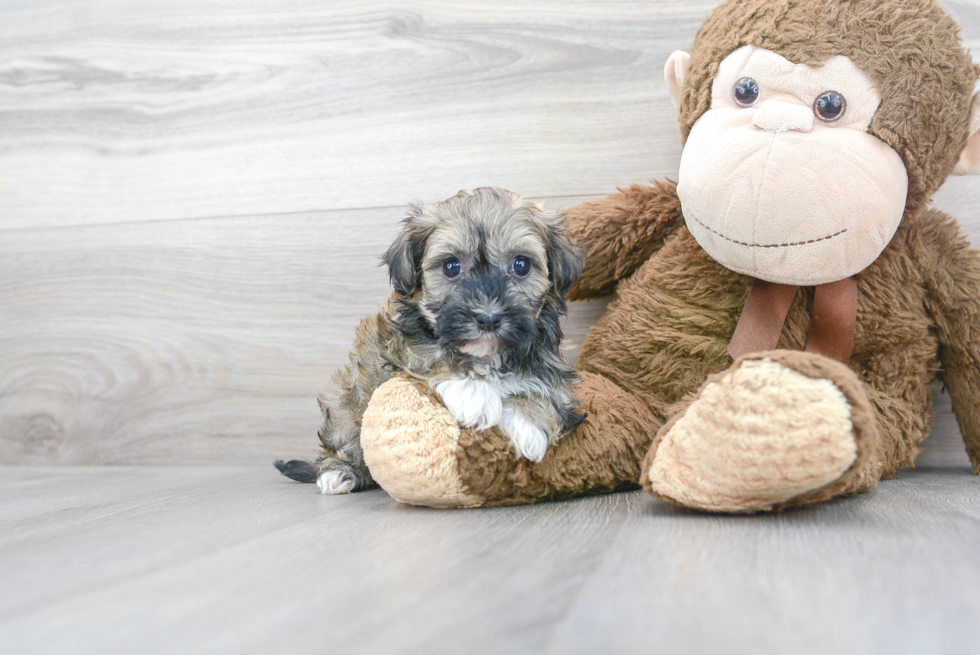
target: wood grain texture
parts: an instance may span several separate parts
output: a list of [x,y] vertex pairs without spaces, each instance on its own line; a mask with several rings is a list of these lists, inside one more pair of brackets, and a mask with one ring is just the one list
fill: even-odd
[[[562,207],[609,192],[614,186],[675,175],[681,144],[660,70],[670,51],[687,47],[713,1],[451,2],[235,2],[51,0],[3,5],[0,16],[0,463],[255,463],[272,457],[313,455],[318,412],[313,398],[346,357],[355,324],[382,304],[389,291],[377,263],[407,200],[443,198],[466,186],[498,184]],[[940,190],[935,203],[959,218],[976,243],[980,243],[980,186],[975,178],[957,178]],[[955,425],[943,400],[927,461],[966,461]],[[980,4],[951,0],[943,4],[962,23],[965,42],[980,52]],[[604,307],[602,302],[573,305],[568,333],[579,344]]]
[[280,477],[273,468],[163,467],[0,467],[0,649],[10,653],[205,652],[555,653],[712,652],[764,654],[854,652],[881,654],[974,652],[980,602],[980,511],[976,480],[965,467],[910,471],[870,493],[803,510],[751,517],[705,515],[675,508],[639,492],[525,507],[459,511],[429,510],[398,505],[379,490],[330,499]]
[[659,72],[671,51],[685,46],[713,2],[560,2],[556,0],[447,2],[214,1],[206,5],[190,0],[132,3],[125,0],[25,3],[4,10],[0,30],[0,224],[7,228],[257,214],[400,205],[412,197],[443,198],[460,189],[491,183],[533,196],[601,194],[619,184],[666,175],[677,169],[677,128]]
[[[281,213],[398,205],[413,197],[441,198],[464,188],[492,183],[533,196],[602,194],[616,186],[675,174],[679,155],[679,132],[660,71],[672,50],[688,49],[698,24],[716,2],[688,0],[560,2],[556,0],[497,2],[315,2],[155,0],[64,1],[14,4],[2,10],[0,39],[0,227],[8,228]],[[966,43],[980,51],[980,23],[975,2],[949,1],[946,6],[963,24]],[[980,205],[980,191],[972,190],[968,204]]]

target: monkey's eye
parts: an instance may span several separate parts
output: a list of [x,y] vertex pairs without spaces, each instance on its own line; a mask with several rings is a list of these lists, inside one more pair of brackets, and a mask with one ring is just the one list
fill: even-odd
[[519,277],[525,277],[530,273],[532,266],[527,257],[523,256],[518,256],[514,258],[512,265],[512,269],[515,275]]
[[443,262],[442,269],[445,276],[450,279],[458,277],[461,272],[461,263],[456,257],[449,257]]
[[841,118],[844,114],[846,110],[846,102],[843,96],[837,92],[833,91],[828,91],[817,97],[813,107],[816,117],[825,122],[833,122]]
[[760,89],[758,84],[753,78],[745,77],[738,80],[735,84],[733,92],[735,103],[743,107],[749,107],[755,104],[759,97],[760,93]]

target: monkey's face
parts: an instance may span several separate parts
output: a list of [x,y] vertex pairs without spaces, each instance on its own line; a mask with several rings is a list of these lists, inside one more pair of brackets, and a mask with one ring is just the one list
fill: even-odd
[[836,55],[819,67],[794,64],[773,52],[749,45],[730,54],[721,64],[713,83],[711,106],[693,126],[683,151],[677,188],[688,228],[705,251],[727,268],[771,282],[804,285],[823,284],[859,273],[877,258],[895,232],[904,213],[908,183],[906,168],[896,151],[867,132],[881,99],[872,81],[846,57]]

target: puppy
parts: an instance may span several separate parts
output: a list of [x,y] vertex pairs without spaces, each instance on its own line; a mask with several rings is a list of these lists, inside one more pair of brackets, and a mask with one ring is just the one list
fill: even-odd
[[315,464],[301,461],[275,462],[281,473],[297,481],[316,482],[322,494],[338,494],[367,489],[375,484],[364,462],[359,440],[361,420],[374,390],[398,371],[428,382],[460,425],[482,431],[496,426],[509,437],[517,455],[539,463],[552,443],[582,422],[572,390],[578,375],[562,357],[560,317],[567,311],[564,296],[582,270],[582,255],[567,236],[562,218],[509,191],[488,187],[462,192],[440,203],[412,205],[398,237],[383,257],[395,292],[382,313],[364,320],[357,330],[349,364],[335,375],[336,394],[319,398],[323,419],[319,434],[323,452]]

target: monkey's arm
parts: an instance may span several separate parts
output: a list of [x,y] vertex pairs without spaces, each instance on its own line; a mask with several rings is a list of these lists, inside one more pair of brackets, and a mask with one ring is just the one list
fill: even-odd
[[926,279],[933,317],[941,344],[942,379],[950,393],[954,413],[958,422],[974,474],[980,475],[980,253],[973,249],[952,218],[937,211],[929,211],[927,224],[919,231],[919,238],[923,241],[919,261]]
[[630,275],[662,245],[665,238],[677,227],[683,225],[680,203],[676,191],[676,182],[654,182],[652,186],[632,185],[600,200],[584,203],[567,210],[565,220],[572,240],[582,248],[586,256],[584,270],[567,296],[573,300],[599,297],[612,293],[618,281]]

